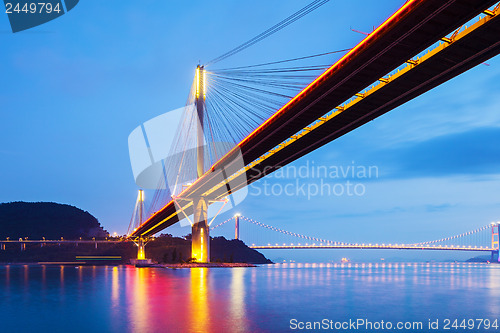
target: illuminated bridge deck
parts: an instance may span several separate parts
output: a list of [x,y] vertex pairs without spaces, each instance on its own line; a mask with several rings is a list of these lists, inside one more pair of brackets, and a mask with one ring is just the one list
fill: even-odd
[[408,245],[269,245],[261,246],[253,245],[249,248],[256,249],[372,249],[395,250],[437,250],[460,251],[475,251],[490,252],[498,250],[496,249],[484,247],[462,246],[430,246]]

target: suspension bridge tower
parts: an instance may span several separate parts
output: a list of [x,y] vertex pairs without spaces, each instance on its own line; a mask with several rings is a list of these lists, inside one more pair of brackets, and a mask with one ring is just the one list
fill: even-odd
[[[207,211],[208,207],[206,197],[198,197],[193,199],[194,212],[192,230],[192,250],[191,257],[196,259],[196,261],[205,263],[210,262],[210,241]],[[204,172],[204,148],[205,144],[204,129],[205,103],[206,93],[205,70],[203,66],[198,65],[196,69],[196,74],[195,78],[196,84],[196,91],[195,102],[198,119],[197,128],[197,178],[201,177]]]
[[238,240],[240,239],[239,224],[240,219],[240,215],[239,213],[234,215],[235,223],[235,239]]
[[493,260],[500,261],[499,250],[500,239],[499,234],[499,227],[500,223],[498,222],[493,222],[491,225],[492,229],[490,230],[492,231],[491,236],[491,248],[493,249],[491,255],[491,262],[495,261]]

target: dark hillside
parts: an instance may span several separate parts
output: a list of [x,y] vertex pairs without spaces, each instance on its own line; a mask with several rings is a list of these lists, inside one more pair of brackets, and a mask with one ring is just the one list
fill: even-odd
[[104,238],[109,235],[100,225],[97,219],[89,213],[73,206],[48,202],[13,202],[0,204],[0,239],[5,239],[8,237],[13,240],[18,238],[41,239],[44,237],[47,239],[59,239],[63,237],[67,239],[90,238],[94,237],[99,238]]
[[[110,236],[100,225],[97,219],[87,212],[73,206],[47,202],[30,203],[24,202],[0,203],[0,242],[8,237],[12,240],[16,240],[27,237],[31,240],[40,240],[44,237],[48,240],[58,240],[62,237],[66,240],[90,239],[94,237],[98,240]],[[121,256],[121,263],[127,263],[130,258],[135,258],[137,254],[137,247],[130,242],[104,244],[100,243],[97,248],[92,244],[57,243],[41,245],[25,243],[24,247],[16,243],[4,243],[5,250],[0,251],[0,262],[76,261],[77,256],[111,256]],[[147,257],[161,263],[175,263],[188,261],[191,254],[191,241],[166,234],[156,238],[147,244],[146,249]],[[249,248],[242,242],[238,240],[227,240],[222,237],[211,238],[211,261],[220,262],[271,263],[261,253]]]

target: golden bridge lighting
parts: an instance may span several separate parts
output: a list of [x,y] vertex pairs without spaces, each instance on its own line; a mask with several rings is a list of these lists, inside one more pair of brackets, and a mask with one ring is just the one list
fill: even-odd
[[199,96],[199,89],[200,91],[199,83],[200,71],[200,67],[198,67],[200,66],[196,67],[195,75],[196,89],[196,98],[200,97]]
[[201,90],[202,92],[203,90],[203,97],[205,100],[206,96],[206,71],[205,71],[203,66],[200,67],[199,64],[196,68],[195,75],[196,88],[195,95],[196,93],[196,98],[199,98]]
[[142,248],[139,248],[138,252],[137,259],[142,260],[146,259],[145,258],[145,255],[144,248],[140,247]]

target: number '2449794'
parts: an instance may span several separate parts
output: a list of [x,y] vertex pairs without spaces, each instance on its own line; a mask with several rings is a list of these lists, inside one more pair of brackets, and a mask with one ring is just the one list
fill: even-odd
[[34,2],[30,3],[25,3],[22,7],[18,2],[15,6],[11,3],[5,3],[6,9],[6,14],[19,13],[29,13],[34,14],[39,13],[39,14],[43,13],[47,13],[49,14],[53,12],[60,13],[62,9],[61,10],[59,2],[55,6],[51,3],[38,2]]

